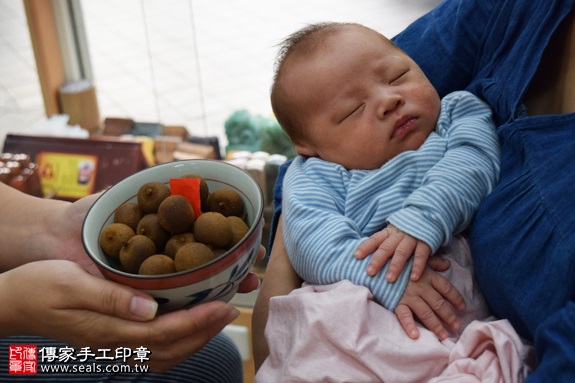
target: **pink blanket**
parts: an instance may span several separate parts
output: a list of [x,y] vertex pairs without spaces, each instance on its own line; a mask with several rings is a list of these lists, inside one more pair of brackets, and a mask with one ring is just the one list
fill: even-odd
[[270,354],[256,375],[256,383],[291,382],[454,382],[461,383],[470,382],[503,383],[522,382],[531,370],[533,355],[532,347],[521,340],[508,321],[489,317],[484,301],[478,291],[474,288],[470,265],[464,260],[459,263],[452,261],[449,278],[467,301],[467,311],[459,314],[463,327],[461,334],[454,334],[446,340],[440,342],[433,333],[419,325],[420,337],[416,340],[410,339],[404,332],[398,320],[394,314],[373,301],[369,289],[344,281],[328,286],[305,286],[286,296],[275,297],[270,300],[270,311],[265,332]]

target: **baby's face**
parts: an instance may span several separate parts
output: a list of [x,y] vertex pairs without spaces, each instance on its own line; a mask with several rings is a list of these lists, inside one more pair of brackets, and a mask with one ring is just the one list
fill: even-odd
[[300,154],[338,163],[349,169],[377,169],[393,157],[405,151],[418,149],[435,127],[439,115],[440,101],[437,92],[413,60],[376,32],[357,26],[345,26],[341,30],[325,39],[314,54],[286,59],[284,86],[300,115],[305,139],[295,147]]

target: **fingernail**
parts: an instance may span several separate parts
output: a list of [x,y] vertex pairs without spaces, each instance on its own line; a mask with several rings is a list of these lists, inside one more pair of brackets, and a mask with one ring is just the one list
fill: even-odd
[[148,320],[153,319],[157,311],[158,306],[157,302],[152,300],[141,297],[136,295],[132,299],[130,305],[130,310],[132,314],[143,319]]
[[240,311],[234,307],[232,306],[226,305],[216,311],[213,316],[213,320],[216,321],[222,321],[226,323],[229,323],[235,319],[240,315]]

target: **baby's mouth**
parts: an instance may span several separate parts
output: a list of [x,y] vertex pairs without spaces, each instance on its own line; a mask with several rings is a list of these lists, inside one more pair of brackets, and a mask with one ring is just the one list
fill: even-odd
[[391,138],[400,138],[402,137],[413,128],[417,119],[418,118],[407,116],[409,117],[404,117],[399,119],[394,126],[392,136]]

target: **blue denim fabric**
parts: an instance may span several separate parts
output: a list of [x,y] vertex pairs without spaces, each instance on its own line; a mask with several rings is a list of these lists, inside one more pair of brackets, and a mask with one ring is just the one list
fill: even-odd
[[[484,99],[494,110],[502,146],[501,181],[483,203],[470,230],[472,247],[478,281],[490,306],[497,316],[509,319],[521,335],[535,343],[539,366],[528,378],[528,382],[575,382],[575,114],[525,117],[521,99],[538,65],[547,43],[559,24],[574,6],[574,0],[445,0],[429,13],[416,21],[394,39],[422,68],[441,96],[456,90],[466,89]],[[281,176],[276,187],[276,214],[281,210]]]
[[510,321],[521,335],[534,341],[540,366],[528,381],[575,381],[575,313],[573,301],[575,294],[575,214],[573,201],[575,182],[575,115],[526,117],[522,110],[521,98],[535,72],[546,45],[559,24],[573,7],[573,1],[560,0],[538,1],[529,0],[453,1],[447,0],[396,37],[394,41],[417,61],[442,94],[461,88],[469,90],[487,101],[493,107],[499,126],[498,130],[502,146],[501,181],[483,203],[471,228],[471,242],[478,281],[495,314]]

